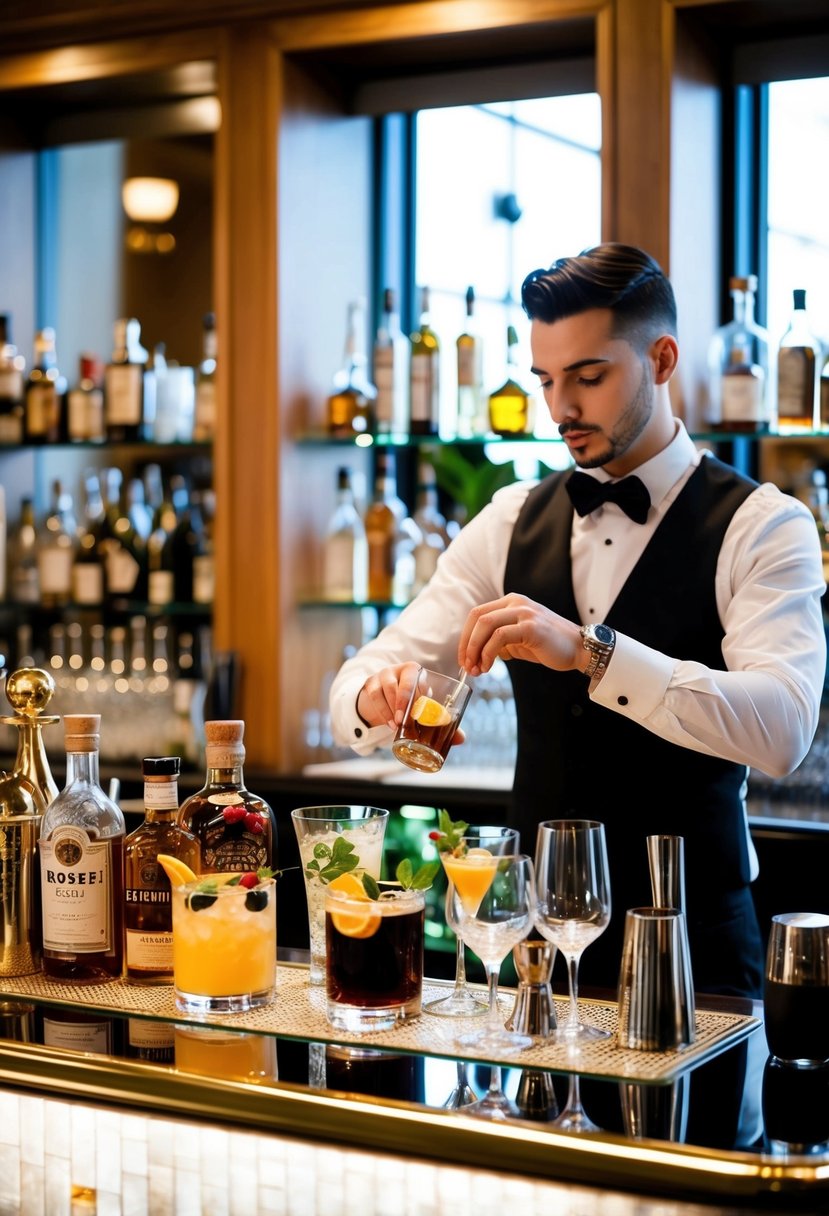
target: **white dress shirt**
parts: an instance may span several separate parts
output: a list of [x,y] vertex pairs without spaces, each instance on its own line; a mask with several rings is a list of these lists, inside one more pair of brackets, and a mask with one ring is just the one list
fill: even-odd
[[[792,772],[807,754],[816,730],[826,667],[826,648],[821,599],[826,587],[815,521],[805,504],[765,482],[736,510],[721,547],[716,570],[716,602],[724,630],[723,649],[726,671],[661,653],[619,632],[608,670],[590,694],[596,702],[635,721],[667,741],[780,777]],[[434,577],[398,618],[343,665],[332,684],[330,702],[334,739],[363,755],[391,742],[388,726],[367,728],[356,713],[357,696],[366,679],[381,668],[411,660],[454,675],[457,668],[457,643],[470,608],[503,596],[505,565],[516,519],[533,483],[506,486],[464,527],[438,561]],[[680,421],[674,439],[666,449],[635,470],[650,492],[652,509],[645,525],[633,524],[617,505],[610,502],[584,518],[574,514],[571,542],[573,584],[581,624],[601,623],[659,523],[705,453],[698,450]],[[688,561],[693,561],[694,536],[688,536]],[[601,480],[610,480],[602,470],[589,471]]]

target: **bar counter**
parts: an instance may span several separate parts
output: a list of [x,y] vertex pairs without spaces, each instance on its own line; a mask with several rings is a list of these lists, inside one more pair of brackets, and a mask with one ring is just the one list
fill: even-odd
[[[175,1013],[171,988],[139,989],[120,982],[86,988],[57,984],[40,976],[0,979],[0,1212],[126,1211],[348,1213],[504,1213],[506,1204],[520,1202],[522,1211],[696,1214],[700,1211],[814,1211],[829,1206],[829,1066],[802,1072],[770,1063],[758,1004],[721,998],[699,999],[696,1043],[683,1052],[652,1053],[589,1043],[576,1054],[542,1041],[509,1060],[493,1061],[456,1051],[457,1021],[424,1014],[409,1024],[369,1036],[334,1033],[324,1019],[323,991],[307,984],[307,967],[294,956],[279,961],[276,1002],[262,1011],[197,1020]],[[502,1086],[515,1104],[517,1115],[498,1122],[446,1106],[461,1080],[482,1098],[493,1078],[492,1065],[500,1066]],[[584,1107],[600,1131],[587,1135],[556,1131],[550,1123],[565,1106],[577,1077]],[[601,994],[586,994],[585,1013],[612,1029],[616,1005]],[[245,1167],[237,1192],[229,1164],[235,1153]],[[508,1016],[516,993],[502,989],[502,1011]],[[217,1156],[196,1163],[212,1142]],[[427,980],[428,996],[446,982]],[[558,1020],[564,1017],[564,1001],[556,997]]]

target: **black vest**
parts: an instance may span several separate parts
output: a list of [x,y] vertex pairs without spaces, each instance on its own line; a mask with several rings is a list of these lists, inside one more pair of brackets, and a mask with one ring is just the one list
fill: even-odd
[[[745,825],[740,792],[746,776],[746,767],[672,744],[619,714],[590,701],[586,679],[581,672],[557,673],[539,664],[511,659],[508,664],[515,696],[519,743],[513,797],[513,824],[520,829],[522,850],[533,855],[538,822],[561,817],[595,818],[605,823],[610,868],[613,915],[604,948],[618,959],[625,908],[652,903],[644,837],[658,832],[684,837],[688,921],[717,896],[744,886],[750,879]],[[665,516],[604,619],[616,629],[663,653],[725,670],[721,647],[723,631],[715,599],[715,571],[721,544],[733,514],[757,486],[715,458],[704,457]],[[506,562],[505,591],[520,593],[577,622],[569,553],[573,510],[565,485],[569,472],[551,474],[530,492],[516,523]],[[597,953],[601,938],[585,952],[584,965]]]

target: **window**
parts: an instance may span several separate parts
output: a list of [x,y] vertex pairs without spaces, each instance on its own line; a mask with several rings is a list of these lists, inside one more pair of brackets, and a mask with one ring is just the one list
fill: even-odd
[[[457,379],[454,341],[466,327],[466,290],[471,284],[475,293],[474,327],[483,344],[483,382],[485,394],[500,386],[506,378],[507,326],[513,324],[518,334],[517,368],[522,386],[535,393],[535,378],[530,374],[529,325],[520,305],[520,287],[526,273],[601,241],[600,108],[598,94],[590,93],[422,110],[416,116],[414,279],[417,286],[429,286],[431,323],[441,339],[441,433],[450,438],[455,432]],[[539,397],[535,433],[552,435],[554,431]]]

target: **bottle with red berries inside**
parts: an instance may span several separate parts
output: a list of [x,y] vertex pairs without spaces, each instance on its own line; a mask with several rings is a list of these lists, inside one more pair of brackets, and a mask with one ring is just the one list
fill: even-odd
[[243,744],[244,722],[239,720],[214,720],[205,723],[206,782],[203,788],[186,799],[179,808],[178,825],[194,835],[199,845],[199,873],[255,873],[264,866],[276,870],[276,824],[274,814],[268,803],[245,787],[243,771],[245,749]]

